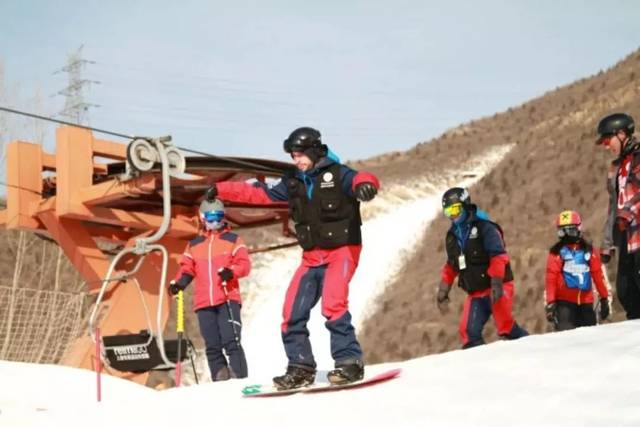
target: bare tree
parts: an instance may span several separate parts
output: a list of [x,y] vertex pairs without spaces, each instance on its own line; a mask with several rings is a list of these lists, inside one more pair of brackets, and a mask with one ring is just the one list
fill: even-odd
[[15,299],[17,294],[17,290],[24,263],[24,258],[26,251],[26,236],[24,231],[19,232],[15,263],[11,289],[8,318],[6,324],[5,339],[0,351],[0,358],[6,358],[6,357],[12,337],[12,329],[16,307],[15,306]]
[[[8,135],[8,127],[6,114],[0,112],[0,177],[4,178],[5,172],[5,146],[7,141]],[[5,78],[4,63],[0,58],[0,105],[7,105],[7,96],[5,82]]]

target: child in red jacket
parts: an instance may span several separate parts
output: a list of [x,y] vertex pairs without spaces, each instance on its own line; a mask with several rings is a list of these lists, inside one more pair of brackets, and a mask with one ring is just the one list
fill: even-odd
[[[251,266],[247,248],[240,236],[230,231],[228,226],[224,221],[224,204],[217,200],[203,201],[200,206],[200,218],[204,229],[197,237],[190,241],[180,261],[180,268],[175,280],[171,282],[169,290],[172,296],[184,289],[195,279],[193,305],[206,346],[206,353],[211,374],[212,381],[226,380],[230,378],[247,378],[247,365],[244,352],[240,344],[241,320],[240,314],[241,302],[238,279],[249,274]],[[228,357],[228,361],[223,353],[223,349]]]
[[574,211],[562,211],[556,220],[556,224],[559,241],[551,248],[548,256],[545,279],[546,299],[546,316],[548,321],[552,322],[556,331],[566,330],[584,326],[592,326],[596,324],[596,316],[593,306],[594,299],[592,288],[593,281],[600,297],[600,318],[604,320],[609,316],[608,292],[605,283],[598,249],[589,244],[582,236],[581,227],[581,219],[578,213]]

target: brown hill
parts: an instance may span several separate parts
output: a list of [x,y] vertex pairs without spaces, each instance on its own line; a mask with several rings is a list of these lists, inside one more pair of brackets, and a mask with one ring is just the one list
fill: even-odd
[[[594,146],[596,124],[600,117],[612,111],[626,111],[640,119],[640,51],[636,51],[612,68],[553,91],[508,111],[464,125],[428,143],[420,144],[405,153],[390,153],[367,161],[355,163],[357,167],[366,167],[380,174],[384,181],[398,181],[418,175],[423,171],[433,174],[456,166],[456,162],[495,144],[515,143],[516,145],[497,167],[470,190],[473,200],[504,228],[507,246],[515,272],[516,290],[514,309],[516,319],[532,333],[542,333],[548,330],[543,311],[543,278],[547,251],[556,238],[553,223],[556,214],[565,209],[578,210],[582,215],[587,236],[597,244],[601,244],[601,232],[607,207],[605,186],[608,154]],[[442,317],[435,306],[435,291],[444,257],[443,243],[448,221],[440,216],[423,236],[422,244],[406,263],[406,267],[377,303],[377,309],[359,333],[369,363],[405,359],[458,348],[457,327],[465,294],[459,289],[453,290],[450,314]],[[613,321],[621,320],[623,316],[619,304],[615,300]],[[495,331],[490,321],[484,336],[490,341],[495,339]],[[615,268],[611,262],[608,275],[613,280]]]

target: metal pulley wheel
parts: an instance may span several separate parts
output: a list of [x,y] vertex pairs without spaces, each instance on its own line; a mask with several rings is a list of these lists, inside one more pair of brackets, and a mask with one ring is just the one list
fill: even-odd
[[165,152],[167,157],[169,168],[169,173],[172,175],[179,175],[184,173],[186,169],[186,161],[181,151],[175,147],[168,147]]
[[136,139],[129,144],[127,148],[127,161],[137,172],[146,172],[152,169],[155,163],[158,162],[158,155],[156,149],[149,141],[142,139]]

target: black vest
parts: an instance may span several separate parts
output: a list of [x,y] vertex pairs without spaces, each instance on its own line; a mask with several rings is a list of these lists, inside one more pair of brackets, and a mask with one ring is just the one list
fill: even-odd
[[359,209],[359,203],[354,197],[350,197],[343,193],[341,184],[339,164],[333,164],[321,170],[314,180],[313,189],[310,200],[307,194],[307,190],[303,181],[292,173],[286,175],[289,200],[290,217],[295,223],[295,230],[299,244],[305,251],[317,247],[325,249],[329,249],[350,244],[361,244],[361,219]]
[[[460,271],[459,258],[462,252],[456,236],[450,229],[447,234],[445,242],[448,262],[459,274],[458,281],[459,286],[468,293],[486,289],[490,287],[490,278],[487,272],[490,262],[490,258],[483,246],[483,238],[480,225],[481,222],[488,222],[494,225],[502,235],[502,230],[499,225],[490,221],[476,219],[471,222],[471,230],[465,246],[464,252],[466,268]],[[513,275],[510,263],[507,263],[503,283],[505,283],[513,280]]]

